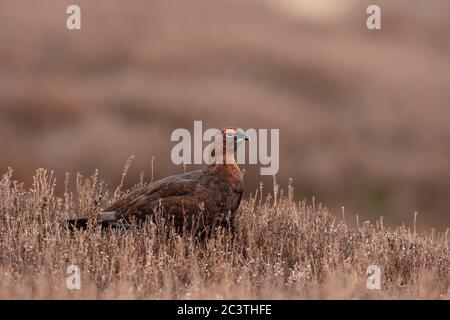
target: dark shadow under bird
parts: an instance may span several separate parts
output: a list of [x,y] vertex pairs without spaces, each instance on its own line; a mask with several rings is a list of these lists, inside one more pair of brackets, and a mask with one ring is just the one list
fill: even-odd
[[[202,169],[178,175],[170,176],[154,182],[131,192],[97,214],[94,220],[105,227],[114,227],[120,224],[128,224],[153,219],[158,212],[179,231],[186,230],[201,232],[212,229],[220,225],[229,224],[234,231],[235,225],[235,218],[243,193],[243,176],[235,160],[234,155],[238,146],[249,138],[243,131],[235,128],[224,128],[219,135],[222,146],[213,150],[212,154],[212,163]],[[69,219],[69,228],[86,228],[89,218]]]

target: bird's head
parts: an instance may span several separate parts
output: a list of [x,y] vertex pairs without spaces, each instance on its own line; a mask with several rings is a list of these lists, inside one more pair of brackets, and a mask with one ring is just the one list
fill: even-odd
[[250,140],[249,136],[244,132],[244,130],[232,127],[227,127],[222,129],[219,135],[217,136],[221,139],[216,139],[216,142],[222,143],[223,147],[222,151],[222,155],[218,155],[216,158],[215,150],[214,148],[212,151],[210,156],[215,157],[219,162],[221,158],[227,159],[229,160],[225,160],[228,164],[230,159],[234,159],[234,153],[237,152],[238,147],[244,142]]
[[228,127],[223,129],[222,128],[221,134],[222,132],[222,136],[224,148],[228,145],[228,152],[236,152],[239,145],[241,145],[244,141],[248,141],[250,139],[248,135],[245,133],[243,129],[240,129],[232,127]]

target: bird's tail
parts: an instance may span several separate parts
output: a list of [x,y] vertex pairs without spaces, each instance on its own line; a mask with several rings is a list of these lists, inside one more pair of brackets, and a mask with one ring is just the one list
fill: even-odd
[[[115,227],[117,223],[116,212],[112,211],[112,212],[99,212],[96,218],[96,223],[101,224],[102,227]],[[72,219],[66,220],[66,224],[70,230],[82,229],[86,229],[89,223],[90,219],[88,218],[74,218],[76,219]]]

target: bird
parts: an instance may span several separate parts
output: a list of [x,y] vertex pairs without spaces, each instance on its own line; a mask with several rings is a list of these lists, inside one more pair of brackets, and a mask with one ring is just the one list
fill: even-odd
[[[219,132],[217,141],[223,145],[211,150],[211,162],[202,169],[171,176],[155,181],[130,192],[109,206],[96,214],[94,221],[104,227],[116,227],[120,225],[128,225],[136,222],[141,223],[149,219],[154,222],[158,214],[171,222],[178,232],[185,231],[200,233],[209,232],[219,226],[229,225],[234,234],[236,227],[236,213],[239,207],[244,190],[243,175],[235,160],[234,156],[237,149],[244,141],[248,141],[249,137],[243,130],[232,127],[226,127]],[[68,220],[70,229],[87,228],[89,218],[77,218]]]

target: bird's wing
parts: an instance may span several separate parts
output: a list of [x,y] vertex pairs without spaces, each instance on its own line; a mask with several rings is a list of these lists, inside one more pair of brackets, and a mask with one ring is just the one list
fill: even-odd
[[187,207],[191,208],[196,205],[192,196],[202,176],[201,170],[168,177],[154,182],[144,187],[131,192],[123,198],[117,201],[100,213],[101,220],[113,220],[113,216],[117,219],[123,218],[128,219],[132,217],[141,218],[148,214],[152,214],[155,208],[161,205],[166,206],[173,206],[179,203],[186,203]]

